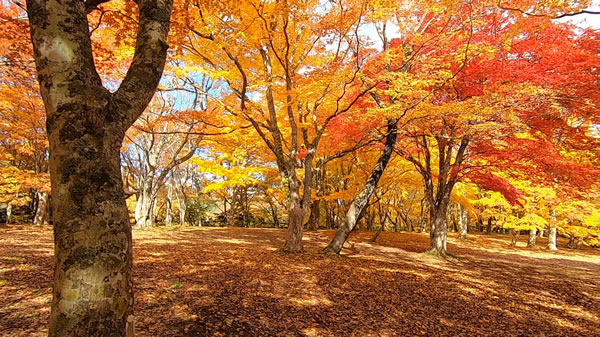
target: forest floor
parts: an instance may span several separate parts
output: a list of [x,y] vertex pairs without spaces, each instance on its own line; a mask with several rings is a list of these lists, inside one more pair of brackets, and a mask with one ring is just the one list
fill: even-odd
[[[428,234],[406,233],[382,233],[376,243],[369,242],[374,233],[355,233],[341,256],[327,256],[317,253],[333,235],[332,231],[308,232],[305,236],[306,253],[289,255],[279,250],[285,238],[285,230],[229,228],[163,228],[149,231],[134,231],[134,265],[136,336],[500,336],[600,336],[600,251],[587,248],[578,251],[563,249],[555,253],[544,250],[545,239],[539,239],[539,249],[526,249],[523,242],[516,248],[508,248],[509,236],[471,234],[467,241],[458,241],[452,232],[448,249],[459,259],[444,261],[423,253],[428,247]],[[49,227],[10,226],[0,229],[0,336],[46,336],[53,268],[52,232]]]

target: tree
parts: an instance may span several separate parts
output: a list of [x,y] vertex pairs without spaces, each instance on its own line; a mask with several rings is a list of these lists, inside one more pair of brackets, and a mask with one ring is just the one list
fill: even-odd
[[131,276],[132,258],[132,243],[128,212],[125,202],[120,163],[120,148],[127,129],[135,122],[152,98],[161,76],[168,49],[166,40],[169,29],[172,0],[138,0],[139,20],[135,53],[127,74],[118,89],[113,93],[104,87],[94,63],[87,14],[104,1],[46,0],[27,0],[27,7],[39,84],[47,115],[47,130],[50,147],[50,166],[56,261],[49,336],[125,336],[127,327],[133,329],[132,315],[133,293]]
[[198,148],[203,137],[197,121],[193,118],[201,116],[205,109],[197,109],[200,111],[174,111],[175,102],[182,97],[165,97],[162,93],[157,95],[145,113],[131,130],[127,133],[125,150],[122,156],[126,165],[127,173],[135,182],[126,181],[130,189],[136,192],[136,207],[135,214],[136,228],[149,228],[153,226],[158,194],[165,185],[173,176],[174,170],[192,157]]
[[183,21],[189,24],[177,29],[188,32],[189,36],[182,49],[195,61],[194,65],[203,65],[211,77],[223,84],[222,106],[233,118],[245,123],[249,122],[275,157],[281,180],[288,191],[288,234],[283,249],[289,252],[299,252],[303,250],[302,237],[304,221],[312,202],[314,160],[329,124],[334,118],[351,110],[355,102],[369,90],[356,90],[353,86],[360,81],[358,74],[365,56],[363,42],[358,34],[364,8],[362,2],[329,3],[322,7],[319,1],[297,1],[265,2],[247,1],[206,2],[190,5],[187,12],[191,18]]

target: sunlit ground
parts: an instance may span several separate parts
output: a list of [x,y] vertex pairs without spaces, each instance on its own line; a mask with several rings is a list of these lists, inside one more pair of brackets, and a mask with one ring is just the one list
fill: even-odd
[[[555,253],[544,250],[546,239],[539,239],[540,249],[526,249],[524,235],[518,248],[508,248],[509,236],[472,235],[464,242],[456,241],[452,233],[449,248],[459,259],[446,262],[423,254],[428,245],[428,234],[404,233],[383,233],[375,244],[368,242],[374,233],[358,233],[353,236],[342,257],[326,256],[317,253],[334,233],[330,231],[306,233],[306,254],[288,255],[278,250],[286,236],[283,230],[226,228],[173,228],[134,232],[136,336],[451,336],[600,336],[600,251],[588,248],[578,251],[564,249],[565,242],[560,241],[561,251]],[[51,229],[14,226],[0,229],[0,336],[45,336],[51,296],[53,249]]]

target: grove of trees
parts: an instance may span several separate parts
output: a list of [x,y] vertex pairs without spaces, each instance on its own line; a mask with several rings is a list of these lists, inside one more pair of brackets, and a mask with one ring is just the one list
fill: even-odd
[[591,1],[483,0],[458,1],[438,0],[342,0],[334,1],[300,0],[152,0],[120,1],[28,0],[26,4],[14,1],[0,1],[0,206],[6,222],[50,223],[54,229],[56,263],[50,327],[50,336],[124,336],[132,331],[132,228],[146,229],[161,225],[232,226],[288,228],[283,250],[294,254],[304,251],[302,240],[304,230],[330,229],[337,231],[323,252],[339,254],[353,230],[385,231],[413,231],[430,233],[430,254],[448,257],[447,234],[454,230],[464,240],[470,231],[510,233],[514,246],[521,231],[528,231],[527,247],[534,247],[537,236],[548,236],[548,249],[557,250],[557,236],[569,237],[569,248],[600,245],[600,32],[565,20],[586,14],[600,16],[589,8]]

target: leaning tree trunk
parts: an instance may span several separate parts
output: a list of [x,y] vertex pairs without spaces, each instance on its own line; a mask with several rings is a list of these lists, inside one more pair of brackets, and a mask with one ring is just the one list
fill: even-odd
[[397,138],[397,119],[389,119],[387,123],[387,134],[384,149],[374,169],[368,179],[364,188],[355,198],[352,202],[346,214],[344,223],[337,231],[333,239],[325,249],[324,252],[329,253],[334,253],[339,254],[350,233],[356,225],[375,190],[380,179],[391,157]]
[[556,227],[551,227],[548,232],[548,249],[551,250],[555,251],[558,250],[556,243],[557,241],[557,231]]
[[33,222],[36,225],[40,225],[47,224],[48,222],[48,193],[46,192],[38,192],[38,199],[37,206]]
[[527,246],[527,248],[534,248],[536,245],[537,232],[537,228],[531,228],[529,232],[529,236]]
[[132,240],[120,166],[120,148],[126,131],[136,120],[150,101],[161,77],[167,50],[166,37],[168,32],[172,0],[136,0],[140,12],[136,47],[132,63],[125,78],[116,92],[112,93],[103,87],[94,65],[87,16],[102,0],[81,1],[77,0],[26,0],[39,84],[47,115],[47,130],[50,147],[49,163],[52,194],[51,203],[54,229],[55,251],[55,265],[49,336],[124,336],[133,329],[132,320],[133,291],[131,278],[132,268]]

